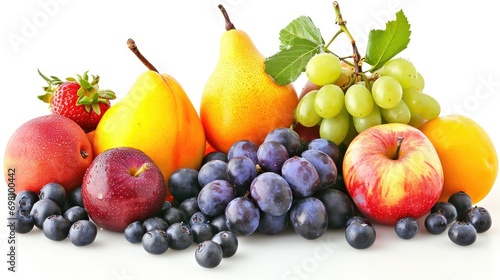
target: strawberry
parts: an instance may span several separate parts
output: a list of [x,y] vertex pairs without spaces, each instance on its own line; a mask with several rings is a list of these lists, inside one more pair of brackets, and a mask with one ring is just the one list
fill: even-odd
[[112,90],[100,90],[98,86],[99,76],[92,75],[92,81],[89,80],[88,70],[81,76],[78,74],[76,78],[70,77],[64,81],[54,76],[47,77],[38,70],[39,75],[49,84],[43,87],[45,94],[38,96],[39,99],[50,104],[49,107],[53,114],[59,114],[68,117],[80,125],[85,132],[89,132],[95,129],[103,114],[110,106],[110,100],[117,98]]

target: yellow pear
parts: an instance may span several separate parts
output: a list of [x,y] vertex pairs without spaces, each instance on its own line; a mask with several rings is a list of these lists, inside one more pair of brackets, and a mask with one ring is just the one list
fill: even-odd
[[136,148],[141,150],[151,157],[161,170],[166,182],[176,169],[185,167],[199,169],[204,155],[206,142],[203,127],[196,111],[189,98],[179,83],[172,77],[166,74],[159,74],[155,67],[146,60],[138,50],[133,39],[128,40],[129,47],[150,70],[140,75],[130,90],[128,94],[108,109],[103,116],[96,129],[93,141],[93,149],[96,155],[110,148],[127,146]]
[[288,127],[294,123],[293,111],[298,103],[298,97],[294,88],[291,84],[283,86],[278,85],[265,71],[265,56],[260,53],[247,33],[235,28],[223,6],[219,5],[226,22],[226,30],[222,35],[220,41],[220,54],[216,67],[206,83],[201,97],[200,112],[200,118],[205,130],[207,141],[215,150],[227,152],[233,143],[239,140],[249,140],[258,145],[262,143],[268,132],[279,127]]

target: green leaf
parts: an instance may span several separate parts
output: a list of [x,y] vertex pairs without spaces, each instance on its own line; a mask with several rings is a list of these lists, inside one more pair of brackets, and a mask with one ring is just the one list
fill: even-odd
[[372,72],[380,68],[389,60],[395,56],[407,47],[410,40],[410,25],[402,10],[396,13],[396,20],[386,22],[386,30],[371,30],[369,34],[366,55],[364,61],[373,67],[369,70]]
[[315,54],[319,53],[322,46],[306,39],[296,37],[289,42],[289,47],[280,51],[274,55],[266,59],[265,64],[265,71],[280,85],[286,85],[296,80],[304,70],[308,62]]
[[320,31],[313,22],[310,17],[304,16],[300,16],[280,31],[280,43],[281,41],[280,50],[289,48],[293,44],[293,40],[297,38],[305,39],[318,45],[323,45],[324,41],[320,32]]

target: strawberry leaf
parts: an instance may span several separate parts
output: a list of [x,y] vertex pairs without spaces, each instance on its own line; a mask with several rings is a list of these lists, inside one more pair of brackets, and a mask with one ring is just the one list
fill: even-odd
[[386,23],[386,30],[371,30],[369,34],[366,55],[364,61],[373,67],[369,70],[372,72],[380,68],[388,61],[407,47],[409,43],[411,31],[409,22],[402,10],[396,13],[396,19]]
[[304,70],[308,62],[313,56],[319,52],[322,46],[310,41],[306,39],[296,37],[289,42],[289,46],[285,49],[283,49],[274,55],[266,59],[265,64],[265,71],[272,77],[273,77],[277,84],[282,85],[286,85],[296,80]]

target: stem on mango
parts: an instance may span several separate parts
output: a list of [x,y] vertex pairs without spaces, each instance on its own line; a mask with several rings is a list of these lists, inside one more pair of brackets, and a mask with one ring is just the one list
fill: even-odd
[[130,38],[127,41],[128,48],[132,51],[147,68],[152,71],[159,73],[157,69],[143,56],[136,45],[134,40]]
[[397,160],[399,157],[399,155],[401,147],[402,142],[404,138],[405,137],[399,136],[397,138],[397,144],[394,158],[392,159]]
[[224,17],[226,26],[225,27],[226,31],[228,31],[232,29],[236,29],[234,25],[230,20],[229,16],[227,12],[222,4],[219,4],[218,7],[221,11]]

